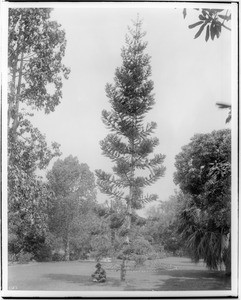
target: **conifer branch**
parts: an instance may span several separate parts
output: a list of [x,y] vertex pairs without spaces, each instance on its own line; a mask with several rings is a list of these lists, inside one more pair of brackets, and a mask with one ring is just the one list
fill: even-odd
[[[159,143],[158,138],[151,136],[156,128],[156,122],[151,122],[144,125],[144,119],[146,115],[152,108],[155,102],[152,92],[153,88],[153,81],[149,78],[151,74],[150,56],[144,53],[147,43],[141,40],[145,34],[141,29],[141,22],[139,19],[135,22],[134,29],[129,28],[129,35],[126,36],[126,44],[121,51],[122,63],[121,67],[116,68],[114,79],[114,84],[106,84],[106,95],[111,106],[111,111],[102,110],[102,120],[104,124],[111,132],[105,139],[100,142],[103,155],[111,159],[114,163],[113,170],[115,177],[100,170],[96,170],[97,181],[100,191],[108,195],[113,199],[124,199],[126,204],[125,219],[125,225],[123,238],[125,245],[130,246],[131,219],[134,211],[143,207],[144,204],[157,199],[157,195],[151,195],[143,196],[143,189],[147,186],[151,185],[164,175],[165,169],[162,165],[166,155],[159,154],[155,154],[153,158],[148,158],[155,148]],[[149,169],[150,175],[146,177],[137,176],[136,171],[139,169]],[[124,257],[123,262],[127,259]]]

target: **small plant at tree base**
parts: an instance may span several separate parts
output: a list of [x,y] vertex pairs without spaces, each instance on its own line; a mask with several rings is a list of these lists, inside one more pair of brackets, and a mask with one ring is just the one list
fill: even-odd
[[[125,281],[126,265],[126,261],[129,257],[131,224],[131,218],[135,210],[141,208],[147,203],[157,199],[157,195],[143,195],[143,189],[155,183],[160,177],[164,176],[165,169],[162,165],[166,155],[156,154],[151,158],[148,157],[159,143],[158,139],[151,136],[157,124],[153,122],[144,125],[144,117],[153,106],[155,102],[152,92],[153,88],[153,83],[149,78],[151,74],[150,55],[143,53],[148,43],[141,41],[145,34],[141,29],[142,22],[137,17],[137,21],[133,22],[133,28],[129,28],[129,35],[126,36],[126,45],[122,49],[121,55],[122,59],[122,66],[115,70],[114,84],[106,84],[106,93],[111,105],[111,111],[103,110],[102,115],[103,122],[111,132],[100,144],[104,155],[112,160],[114,164],[113,171],[114,174],[107,173],[101,170],[96,170],[97,179],[97,183],[101,191],[116,201],[121,201],[125,202],[124,221],[121,228],[122,241],[122,249],[121,280]],[[144,170],[150,171],[148,176],[139,176],[140,172]]]

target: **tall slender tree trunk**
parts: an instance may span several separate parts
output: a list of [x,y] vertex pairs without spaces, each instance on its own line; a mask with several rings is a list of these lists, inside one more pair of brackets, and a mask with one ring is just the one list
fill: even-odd
[[114,246],[115,234],[115,229],[113,228],[111,228],[111,246],[113,247]]
[[22,52],[21,54],[19,70],[19,76],[18,78],[17,89],[14,104],[14,117],[12,127],[12,133],[13,143],[16,139],[17,131],[17,129],[19,125],[19,108],[20,96],[22,80],[23,63],[24,57],[24,53]]
[[125,282],[126,276],[126,259],[123,255],[121,266],[121,281],[124,282]]
[[[129,247],[130,243],[130,235],[131,225],[132,207],[133,188],[134,170],[135,172],[134,159],[133,154],[132,154],[131,159],[131,163],[132,169],[130,178],[131,184],[129,190],[129,199],[127,202],[127,206],[126,225],[126,235],[125,246]],[[122,262],[121,267],[121,281],[125,281],[126,279],[126,254],[123,254]],[[131,143],[132,153],[135,153],[134,150],[134,140],[133,138]]]
[[65,246],[65,261],[69,261],[70,255],[70,249],[69,240],[69,236],[67,235],[64,242]]
[[115,253],[114,248],[115,234],[115,229],[113,228],[111,228],[111,258],[113,261],[114,257],[114,251]]
[[[114,255],[115,251],[114,247],[115,235],[115,228],[113,228],[112,225],[110,230],[111,238],[111,259],[114,260]],[[113,208],[112,199],[110,202],[110,215],[112,215],[114,211]]]
[[[8,132],[9,134],[10,126],[10,122],[12,117],[12,113],[15,103],[16,91],[16,87],[17,71],[18,73],[20,69],[20,67],[18,71],[18,54],[16,53],[19,53],[19,44],[18,42],[15,52],[17,55],[16,59],[12,61],[10,63],[10,59],[8,62],[10,67],[12,67],[12,77],[10,85],[10,91],[11,99],[12,100],[8,101]],[[21,63],[23,67],[23,51],[21,55],[22,56]],[[21,17],[20,15],[20,19],[21,21]],[[12,62],[12,66],[11,63]]]
[[228,248],[226,250],[224,262],[225,266],[225,272],[227,276],[230,276],[231,274],[231,234],[229,235],[228,244]]
[[12,79],[10,85],[10,93],[9,97],[11,95],[10,102],[8,99],[8,134],[10,129],[10,124],[12,113],[13,108],[14,104],[14,99],[16,84],[16,79],[17,65],[15,65],[13,69],[13,74]]
[[[131,227],[131,213],[132,213],[131,209],[131,205],[130,201],[128,201],[127,206],[126,227],[126,232],[127,230],[126,239],[124,245],[124,249],[125,251],[125,247],[129,247],[130,243],[130,239],[129,235]],[[127,256],[124,252],[123,254],[121,266],[121,271],[120,278],[123,283],[126,279],[126,262]],[[130,193],[131,195],[131,192]]]

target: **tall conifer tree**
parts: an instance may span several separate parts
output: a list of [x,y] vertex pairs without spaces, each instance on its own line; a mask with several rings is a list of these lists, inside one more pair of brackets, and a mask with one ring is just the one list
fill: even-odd
[[[150,56],[144,53],[147,43],[142,40],[146,33],[141,31],[142,23],[138,16],[137,21],[133,21],[133,28],[128,27],[125,46],[121,49],[122,65],[115,70],[114,84],[106,84],[106,94],[111,105],[111,111],[102,110],[102,116],[103,122],[111,132],[105,139],[100,142],[103,155],[111,159],[114,164],[113,171],[114,174],[107,173],[101,170],[96,170],[97,182],[101,192],[116,200],[122,200],[126,205],[125,221],[123,225],[124,238],[121,271],[121,280],[125,281],[126,261],[128,254],[128,248],[130,243],[131,217],[136,209],[142,208],[146,203],[157,199],[157,195],[144,195],[143,192],[144,187],[149,186],[156,182],[160,177],[164,176],[165,168],[162,164],[166,156],[161,154],[155,154],[152,158],[148,157],[159,143],[158,139],[151,136],[157,125],[153,122],[144,124],[144,118],[147,113],[153,106],[155,102],[152,92],[153,88],[153,81],[149,79],[151,75]],[[146,170],[150,172],[144,176],[139,176],[141,170]]]

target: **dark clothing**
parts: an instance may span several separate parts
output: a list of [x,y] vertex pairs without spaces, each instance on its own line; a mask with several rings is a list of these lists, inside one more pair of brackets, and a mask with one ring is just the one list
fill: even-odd
[[106,273],[104,269],[100,267],[98,267],[96,271],[95,270],[94,274],[91,275],[93,279],[93,281],[98,282],[100,282],[101,283],[106,281]]

